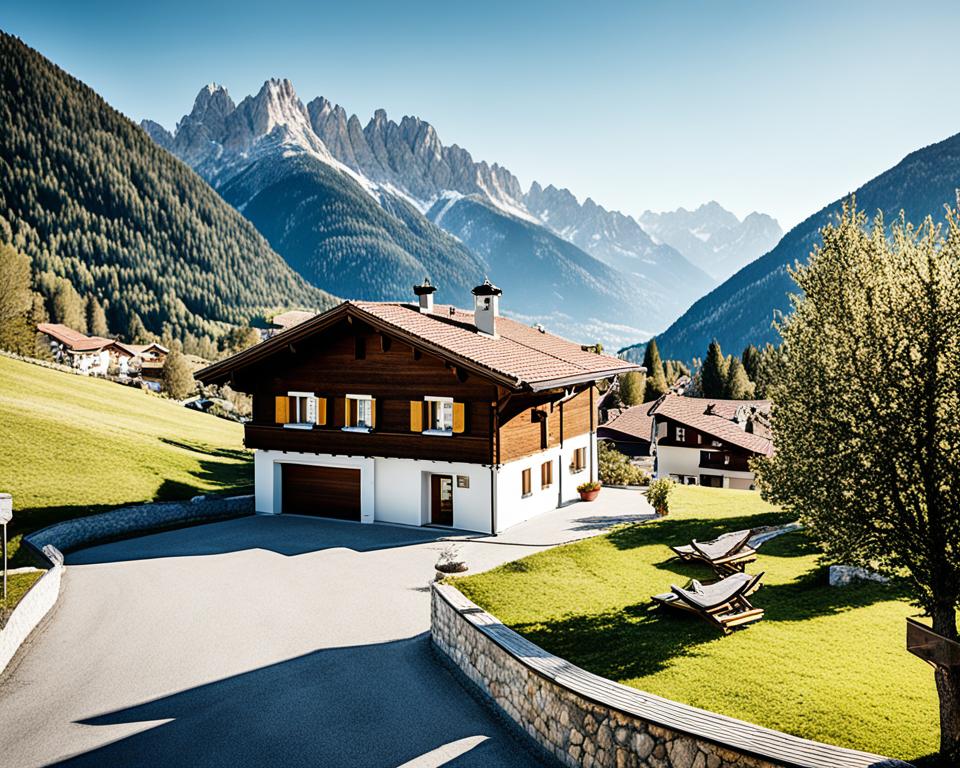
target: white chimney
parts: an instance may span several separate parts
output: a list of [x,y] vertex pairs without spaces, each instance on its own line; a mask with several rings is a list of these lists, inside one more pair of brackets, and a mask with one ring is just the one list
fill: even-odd
[[474,288],[472,292],[475,301],[474,310],[475,324],[479,332],[496,337],[496,319],[499,314],[499,300],[502,290],[490,283],[489,279],[485,279],[483,284]]
[[434,304],[434,299],[433,294],[438,289],[430,283],[429,278],[425,278],[422,284],[414,286],[413,289],[419,300],[419,311],[425,314],[429,314],[433,312]]

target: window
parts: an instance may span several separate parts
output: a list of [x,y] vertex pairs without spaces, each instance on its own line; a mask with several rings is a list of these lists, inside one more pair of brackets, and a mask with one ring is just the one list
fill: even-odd
[[355,360],[363,360],[366,356],[366,338],[359,336],[355,338]]
[[287,428],[311,429],[316,424],[326,424],[326,398],[316,398],[315,393],[301,392],[290,392],[286,395],[276,397],[276,423],[281,424]]
[[730,454],[724,454],[724,464],[729,466],[730,462],[730,458],[731,460]]
[[426,397],[429,410],[429,417],[428,424],[430,430],[452,433],[453,427],[453,412],[454,404],[452,398],[442,398]]
[[570,469],[574,473],[582,471],[586,468],[586,448],[577,448],[573,453]]
[[531,472],[530,468],[522,470],[522,497],[530,496],[532,492],[531,487]]
[[553,484],[553,461],[548,461],[541,464],[541,488],[547,488]]
[[685,428],[677,425],[675,434],[677,442],[685,442]]
[[376,420],[375,399],[368,395],[357,395],[347,394],[345,401],[345,426],[342,428],[346,431],[359,431],[368,432],[376,426]]
[[466,412],[464,403],[454,401],[452,397],[425,396],[422,401],[416,400],[410,401],[410,431],[431,435],[448,436],[465,432]]

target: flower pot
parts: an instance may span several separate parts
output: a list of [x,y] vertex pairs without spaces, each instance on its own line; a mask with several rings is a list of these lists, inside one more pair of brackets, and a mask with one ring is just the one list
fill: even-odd
[[580,497],[582,501],[592,502],[596,499],[600,492],[600,489],[594,489],[596,490],[583,491],[579,492]]
[[465,572],[469,569],[465,562],[448,562],[444,563],[437,563],[434,568],[441,574],[446,575]]

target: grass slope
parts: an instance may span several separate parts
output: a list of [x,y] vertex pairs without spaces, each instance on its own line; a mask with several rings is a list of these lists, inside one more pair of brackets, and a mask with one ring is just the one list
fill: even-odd
[[[57,521],[136,502],[183,498],[206,492],[228,492],[250,487],[253,481],[250,454],[242,448],[242,425],[186,409],[171,401],[107,381],[86,378],[0,357],[0,490],[14,494],[13,548],[15,552],[22,534]],[[28,564],[22,555],[14,558],[14,564]]]
[[593,672],[649,692],[804,737],[908,760],[935,752],[937,745],[937,701],[931,668],[907,653],[903,645],[904,619],[915,612],[893,585],[865,584],[844,588],[829,588],[815,549],[803,534],[788,534],[764,544],[754,569],[765,571],[764,585],[752,600],[767,611],[762,622],[726,637],[696,618],[653,610],[648,598],[690,578],[709,579],[710,570],[673,560],[667,545],[711,538],[722,531],[786,521],[784,516],[751,492],[682,487],[677,489],[669,518],[652,524],[622,527],[609,534],[540,553],[481,574],[455,580],[458,587],[473,600],[537,644]]

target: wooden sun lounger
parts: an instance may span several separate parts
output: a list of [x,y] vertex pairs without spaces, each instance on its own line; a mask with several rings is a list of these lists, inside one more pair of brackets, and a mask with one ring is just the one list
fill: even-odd
[[736,573],[712,584],[702,585],[694,581],[687,589],[671,586],[671,592],[657,595],[652,598],[658,605],[677,608],[694,614],[721,629],[726,635],[733,629],[762,619],[764,613],[763,609],[752,606],[747,597],[759,588],[763,573],[753,576],[743,573]]
[[704,562],[712,567],[721,577],[743,572],[746,564],[756,560],[756,551],[747,544],[753,531],[749,529],[727,533],[711,541],[701,542],[694,540],[690,544],[671,548],[678,558],[685,560]]

